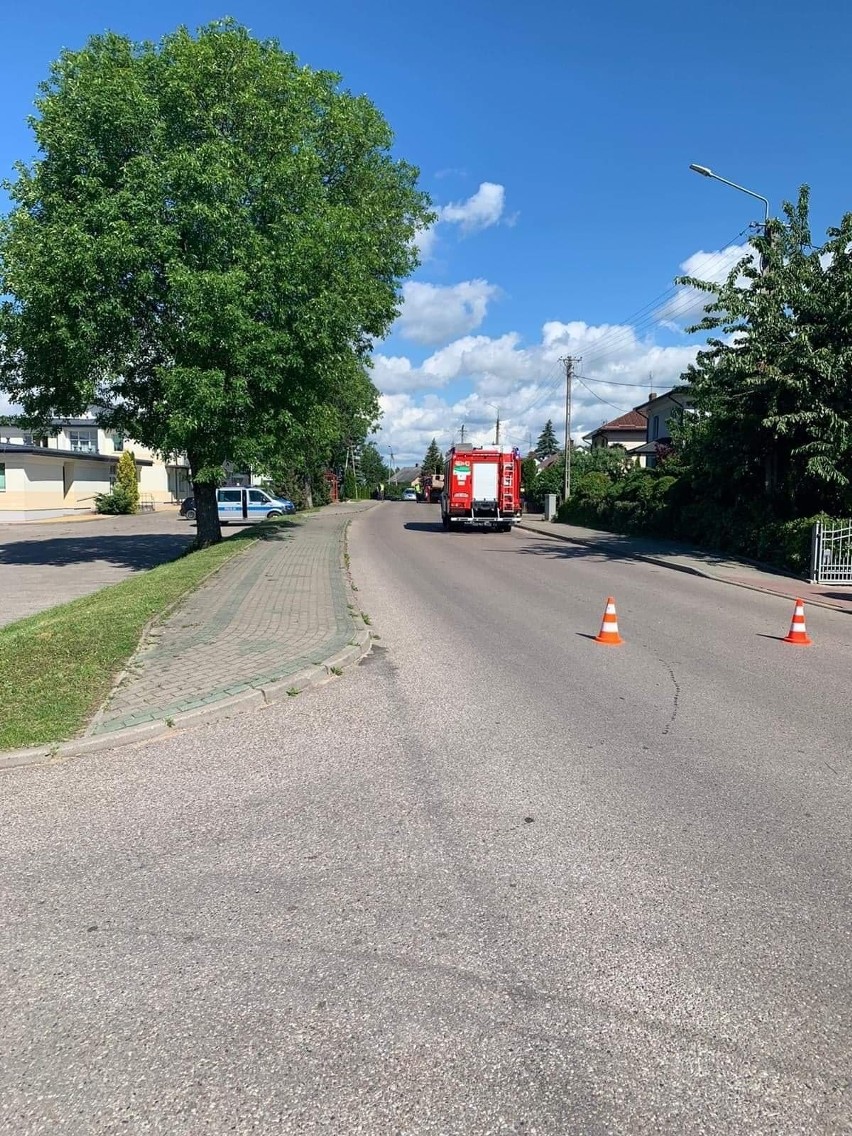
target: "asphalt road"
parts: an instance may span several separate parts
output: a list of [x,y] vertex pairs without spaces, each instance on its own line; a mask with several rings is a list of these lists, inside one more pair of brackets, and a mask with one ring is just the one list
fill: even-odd
[[0,524],[0,625],[12,622],[118,582],[128,575],[175,558],[195,537],[195,527],[178,516],[176,508],[164,507],[152,513],[40,523]]
[[[852,850],[848,683],[852,620],[845,614],[808,610],[812,649],[786,647],[789,602],[639,563],[607,560],[534,534],[442,533],[432,507],[383,503],[354,521],[348,545],[359,599],[381,639],[359,670],[257,716],[179,735],[163,743],[5,776],[0,786],[4,1076],[0,1085],[0,1129],[13,1132],[318,1133],[424,1136],[612,1134],[838,1134],[852,1131]],[[608,649],[593,643],[607,594],[615,595],[625,647]]]

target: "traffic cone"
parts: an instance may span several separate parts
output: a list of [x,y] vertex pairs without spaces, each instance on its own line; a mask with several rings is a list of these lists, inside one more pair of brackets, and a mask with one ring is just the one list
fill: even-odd
[[782,640],[789,644],[803,646],[811,645],[812,641],[807,634],[804,613],[804,601],[796,598],[793,616],[789,634]]
[[624,641],[619,634],[616,610],[614,598],[610,596],[607,600],[600,631],[594,642],[606,645],[622,645]]

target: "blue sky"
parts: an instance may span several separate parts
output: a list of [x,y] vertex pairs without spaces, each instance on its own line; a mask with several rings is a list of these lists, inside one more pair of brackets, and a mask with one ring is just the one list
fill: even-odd
[[157,38],[181,23],[192,27],[229,14],[260,36],[275,36],[307,65],[338,70],[348,88],[371,96],[395,130],[397,153],[419,166],[442,219],[426,240],[424,263],[406,289],[403,315],[386,342],[377,346],[375,378],[384,396],[380,446],[394,449],[396,462],[420,457],[432,435],[447,445],[463,421],[474,440],[487,441],[499,405],[506,438],[524,446],[550,416],[561,431],[564,398],[558,359],[568,353],[583,357],[575,397],[576,436],[646,398],[652,372],[655,390],[671,385],[696,348],[679,328],[695,310],[692,297],[673,292],[672,279],[686,262],[701,275],[719,274],[733,261],[761,207],[736,191],[688,172],[696,161],[769,197],[775,210],[806,180],[811,186],[815,240],[852,205],[848,188],[852,132],[847,79],[852,10],[838,0],[803,8],[786,0],[723,0],[713,5],[621,0],[582,5],[496,0],[422,6],[324,0],[303,4],[228,1],[226,6],[203,3],[35,3],[4,6],[0,59],[0,172],[7,177],[14,160],[31,156],[32,140],[25,122],[37,85],[62,47],[79,47],[90,34],[110,28],[136,38]]

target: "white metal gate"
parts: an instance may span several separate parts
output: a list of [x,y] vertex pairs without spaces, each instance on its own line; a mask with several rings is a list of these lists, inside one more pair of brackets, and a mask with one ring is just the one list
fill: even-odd
[[811,581],[820,584],[829,584],[852,585],[852,520],[832,520],[828,521],[817,521],[814,526],[812,540]]

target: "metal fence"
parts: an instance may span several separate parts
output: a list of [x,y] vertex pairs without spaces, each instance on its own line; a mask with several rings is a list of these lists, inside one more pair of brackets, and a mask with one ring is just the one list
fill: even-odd
[[814,525],[812,540],[811,579],[814,584],[836,584],[852,586],[852,520],[832,520],[830,521],[817,521]]

